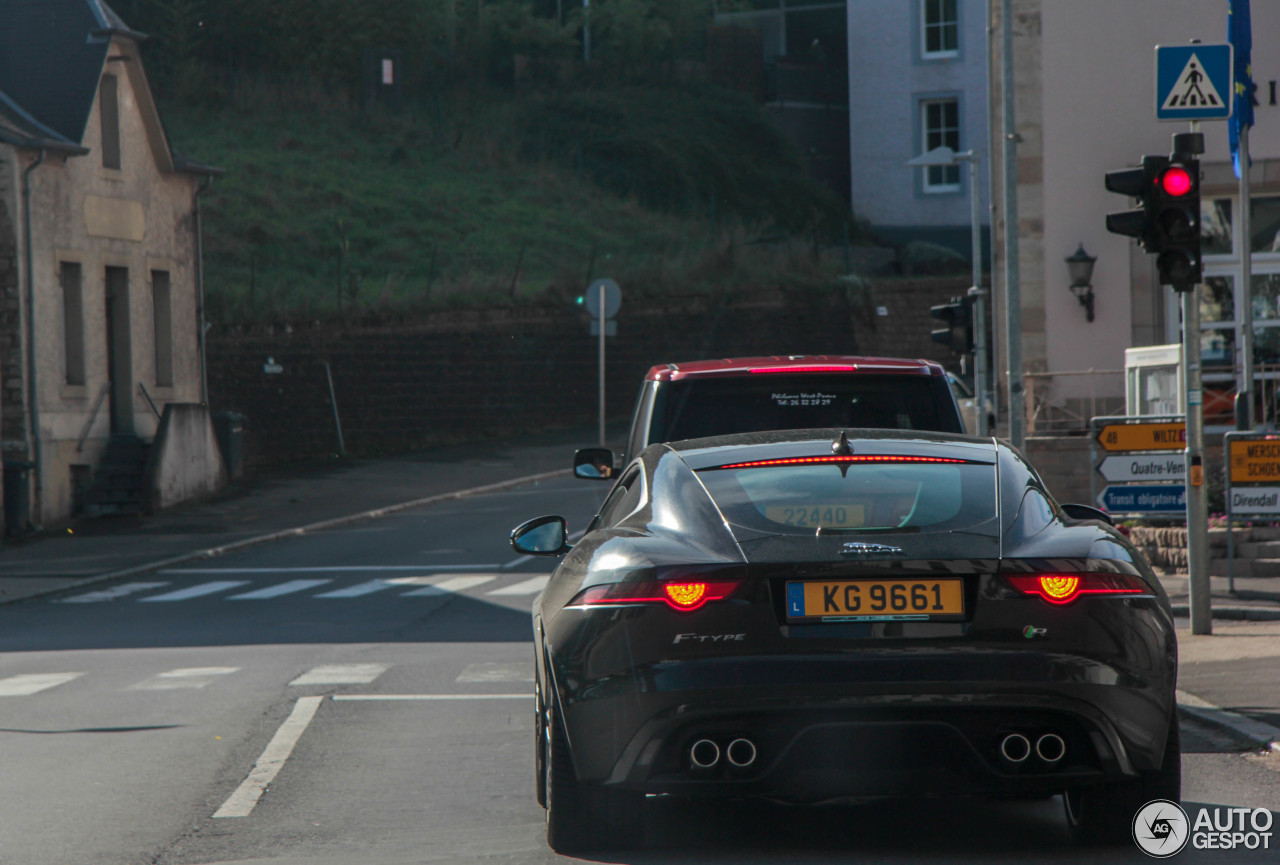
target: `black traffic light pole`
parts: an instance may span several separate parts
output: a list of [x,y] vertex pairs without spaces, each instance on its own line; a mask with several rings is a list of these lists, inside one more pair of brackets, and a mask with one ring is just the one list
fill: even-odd
[[1204,151],[1203,137],[1194,121],[1191,132],[1175,134],[1170,156],[1143,156],[1141,168],[1106,172],[1105,185],[1108,190],[1139,199],[1141,208],[1106,214],[1107,230],[1135,238],[1146,253],[1155,255],[1160,284],[1170,286],[1182,299],[1182,369],[1186,392],[1186,506],[1191,625],[1193,634],[1210,634],[1212,629],[1208,561],[1207,502],[1203,465],[1203,428],[1199,296],[1199,285],[1202,279],[1199,157]]

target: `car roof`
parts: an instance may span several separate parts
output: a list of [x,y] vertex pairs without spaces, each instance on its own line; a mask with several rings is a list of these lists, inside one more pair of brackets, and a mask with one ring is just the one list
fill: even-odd
[[894,454],[942,457],[994,462],[1001,445],[992,438],[916,430],[858,429],[813,429],[754,432],[662,443],[653,447],[664,447],[676,452],[694,470],[738,462],[832,454],[832,444],[844,433],[854,454]]
[[943,365],[931,360],[843,355],[775,355],[769,356],[713,359],[688,362],[659,364],[650,368],[645,377],[646,381],[677,381],[690,378],[745,376],[764,373],[847,373],[910,374],[941,377],[944,373]]

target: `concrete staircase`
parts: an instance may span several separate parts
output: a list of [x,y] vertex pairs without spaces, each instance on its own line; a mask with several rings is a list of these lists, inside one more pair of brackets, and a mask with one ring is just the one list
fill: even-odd
[[[1227,532],[1226,528],[1210,528],[1210,576],[1227,576],[1229,570],[1236,577],[1249,578],[1280,578],[1280,527],[1274,526],[1237,526],[1233,528],[1234,557],[1229,561]],[[1186,529],[1179,527],[1135,527],[1130,530],[1130,538],[1157,569],[1175,573],[1187,573]],[[1280,579],[1277,579],[1276,589],[1280,591]]]
[[112,435],[95,473],[94,482],[86,492],[84,512],[88,516],[121,515],[138,515],[144,512],[144,475],[149,446],[135,435]]

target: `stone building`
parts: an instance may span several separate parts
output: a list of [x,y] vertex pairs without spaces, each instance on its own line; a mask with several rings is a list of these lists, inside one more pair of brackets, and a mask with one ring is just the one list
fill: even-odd
[[[18,512],[8,514],[9,533],[67,518],[79,509],[109,513],[148,505],[144,481],[151,486],[150,504],[160,504],[213,488],[222,469],[210,436],[203,382],[199,253],[199,194],[218,171],[175,154],[166,137],[138,54],[141,39],[101,0],[0,0],[0,442],[11,487],[4,500]],[[176,444],[188,450],[186,476],[176,478],[157,458]],[[179,427],[190,440],[173,441]]]

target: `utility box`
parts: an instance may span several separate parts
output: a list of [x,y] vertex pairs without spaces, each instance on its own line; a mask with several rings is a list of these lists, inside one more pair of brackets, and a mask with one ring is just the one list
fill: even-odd
[[245,415],[231,411],[213,412],[211,417],[217,442],[223,457],[228,479],[233,480],[240,478],[243,473],[243,436]]
[[1185,390],[1181,365],[1182,348],[1179,344],[1125,348],[1125,378],[1126,414],[1130,416],[1186,415]]

